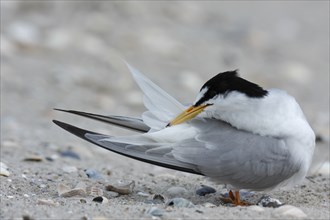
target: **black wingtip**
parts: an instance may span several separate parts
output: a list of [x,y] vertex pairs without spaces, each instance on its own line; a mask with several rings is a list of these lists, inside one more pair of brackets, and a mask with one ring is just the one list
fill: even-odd
[[77,136],[86,140],[87,140],[85,136],[86,133],[94,134],[98,134],[97,133],[82,129],[71,125],[60,121],[54,120],[53,119],[53,123],[54,123],[65,130]]

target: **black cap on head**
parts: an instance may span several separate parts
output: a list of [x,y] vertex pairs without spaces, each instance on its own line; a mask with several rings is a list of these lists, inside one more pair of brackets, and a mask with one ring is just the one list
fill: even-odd
[[261,98],[267,95],[268,92],[258,85],[248,81],[238,76],[237,70],[232,71],[228,71],[218,74],[209,80],[202,86],[201,90],[207,88],[207,90],[202,98],[194,105],[197,106],[208,100],[213,98],[215,96],[220,94],[225,95],[232,91],[237,91],[242,93],[249,97],[254,98]]

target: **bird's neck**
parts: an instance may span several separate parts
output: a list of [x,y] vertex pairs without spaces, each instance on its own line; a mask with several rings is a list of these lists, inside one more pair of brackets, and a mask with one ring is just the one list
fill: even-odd
[[212,116],[230,123],[233,126],[239,129],[248,131],[263,136],[285,137],[304,138],[306,135],[311,136],[313,133],[300,107],[293,97],[290,96],[283,92],[276,90],[270,90],[268,95],[261,99],[250,99],[245,101],[240,100],[235,104],[233,108],[222,108]]

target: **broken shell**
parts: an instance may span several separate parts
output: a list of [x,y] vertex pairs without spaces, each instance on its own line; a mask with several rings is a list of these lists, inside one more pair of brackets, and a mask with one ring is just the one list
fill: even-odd
[[103,196],[103,190],[100,188],[93,186],[91,187],[87,187],[86,190],[87,194],[93,196]]
[[133,180],[132,182],[126,185],[120,186],[107,185],[106,187],[105,187],[107,191],[111,191],[116,192],[122,195],[126,195],[132,193],[135,186],[135,182]]
[[180,207],[187,208],[192,208],[196,206],[190,201],[186,199],[182,198],[172,198],[174,199],[170,199],[166,204],[166,206]]
[[79,188],[69,189],[71,188],[61,183],[58,186],[58,192],[59,196],[63,197],[67,197],[78,196],[78,195],[82,196],[86,196],[86,192],[85,189],[81,188]]
[[161,194],[154,194],[150,196],[149,195],[149,199],[147,199],[153,203],[157,204],[166,203],[164,202],[168,199],[166,197]]
[[40,162],[44,159],[40,156],[36,155],[32,155],[27,157],[23,160],[25,161],[32,162]]
[[264,207],[268,207],[277,208],[285,204],[283,204],[283,203],[276,199],[269,197],[271,196],[265,195],[260,198],[260,199],[257,203],[257,205]]
[[46,199],[38,199],[37,202],[38,205],[46,205],[53,206],[57,206],[60,204],[57,202],[52,201],[54,200]]
[[2,162],[0,162],[0,176],[4,176],[7,177],[10,175],[10,171],[9,173],[7,165]]
[[213,188],[205,185],[201,185],[202,187],[196,190],[196,194],[200,196],[204,196],[208,194],[214,193],[217,191]]
[[99,197],[95,197],[92,201],[99,203],[105,204],[108,203],[108,199],[107,198],[102,196],[97,196]]

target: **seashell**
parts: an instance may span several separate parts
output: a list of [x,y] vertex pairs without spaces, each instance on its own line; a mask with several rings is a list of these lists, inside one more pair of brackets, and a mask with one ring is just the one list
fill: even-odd
[[108,203],[108,199],[107,198],[102,196],[97,196],[99,197],[95,197],[92,201],[99,203],[105,204]]
[[86,175],[87,175],[88,178],[93,179],[103,179],[103,176],[102,175],[98,173],[99,172],[93,169],[87,169],[85,170],[84,170]]
[[276,199],[269,197],[271,196],[265,195],[260,198],[260,199],[257,203],[257,205],[264,207],[269,207],[276,208],[281,206],[284,205],[283,203]]
[[126,185],[119,186],[115,186],[111,185],[110,184],[105,187],[107,191],[111,191],[116,192],[122,195],[126,195],[132,193],[133,190],[135,186],[135,182],[133,180],[132,182]]
[[44,159],[40,156],[36,155],[31,155],[25,158],[24,159],[23,161],[32,162],[40,162]]
[[181,208],[181,207],[184,208],[194,208],[195,206],[192,202],[186,199],[182,198],[172,198],[174,199],[170,199],[166,204],[166,206],[171,206]]
[[58,186],[58,192],[59,196],[64,197],[69,197],[81,195],[79,196],[86,196],[86,192],[85,189],[81,188],[76,188],[72,189],[69,187],[61,183]]
[[10,171],[9,173],[7,165],[2,162],[0,162],[0,176],[4,176],[7,177],[10,175]]
[[38,205],[46,205],[53,206],[57,206],[60,204],[57,202],[52,201],[54,200],[46,199],[38,199],[37,202]]
[[154,216],[160,217],[164,215],[164,210],[160,209],[156,207],[151,207],[151,208],[145,211],[145,214],[149,215]]
[[205,185],[200,185],[203,187],[196,190],[196,194],[200,196],[204,196],[208,194],[214,193],[217,191],[213,188]]
[[103,190],[100,188],[93,186],[89,187],[87,187],[86,190],[87,194],[93,196],[103,196]]
[[290,205],[284,205],[280,207],[276,209],[275,208],[275,213],[278,213],[285,216],[295,218],[306,218],[307,216],[302,210],[294,206]]
[[164,195],[160,194],[152,194],[154,195],[150,195],[148,200],[155,204],[158,204],[165,203],[166,200],[167,202],[167,199]]

